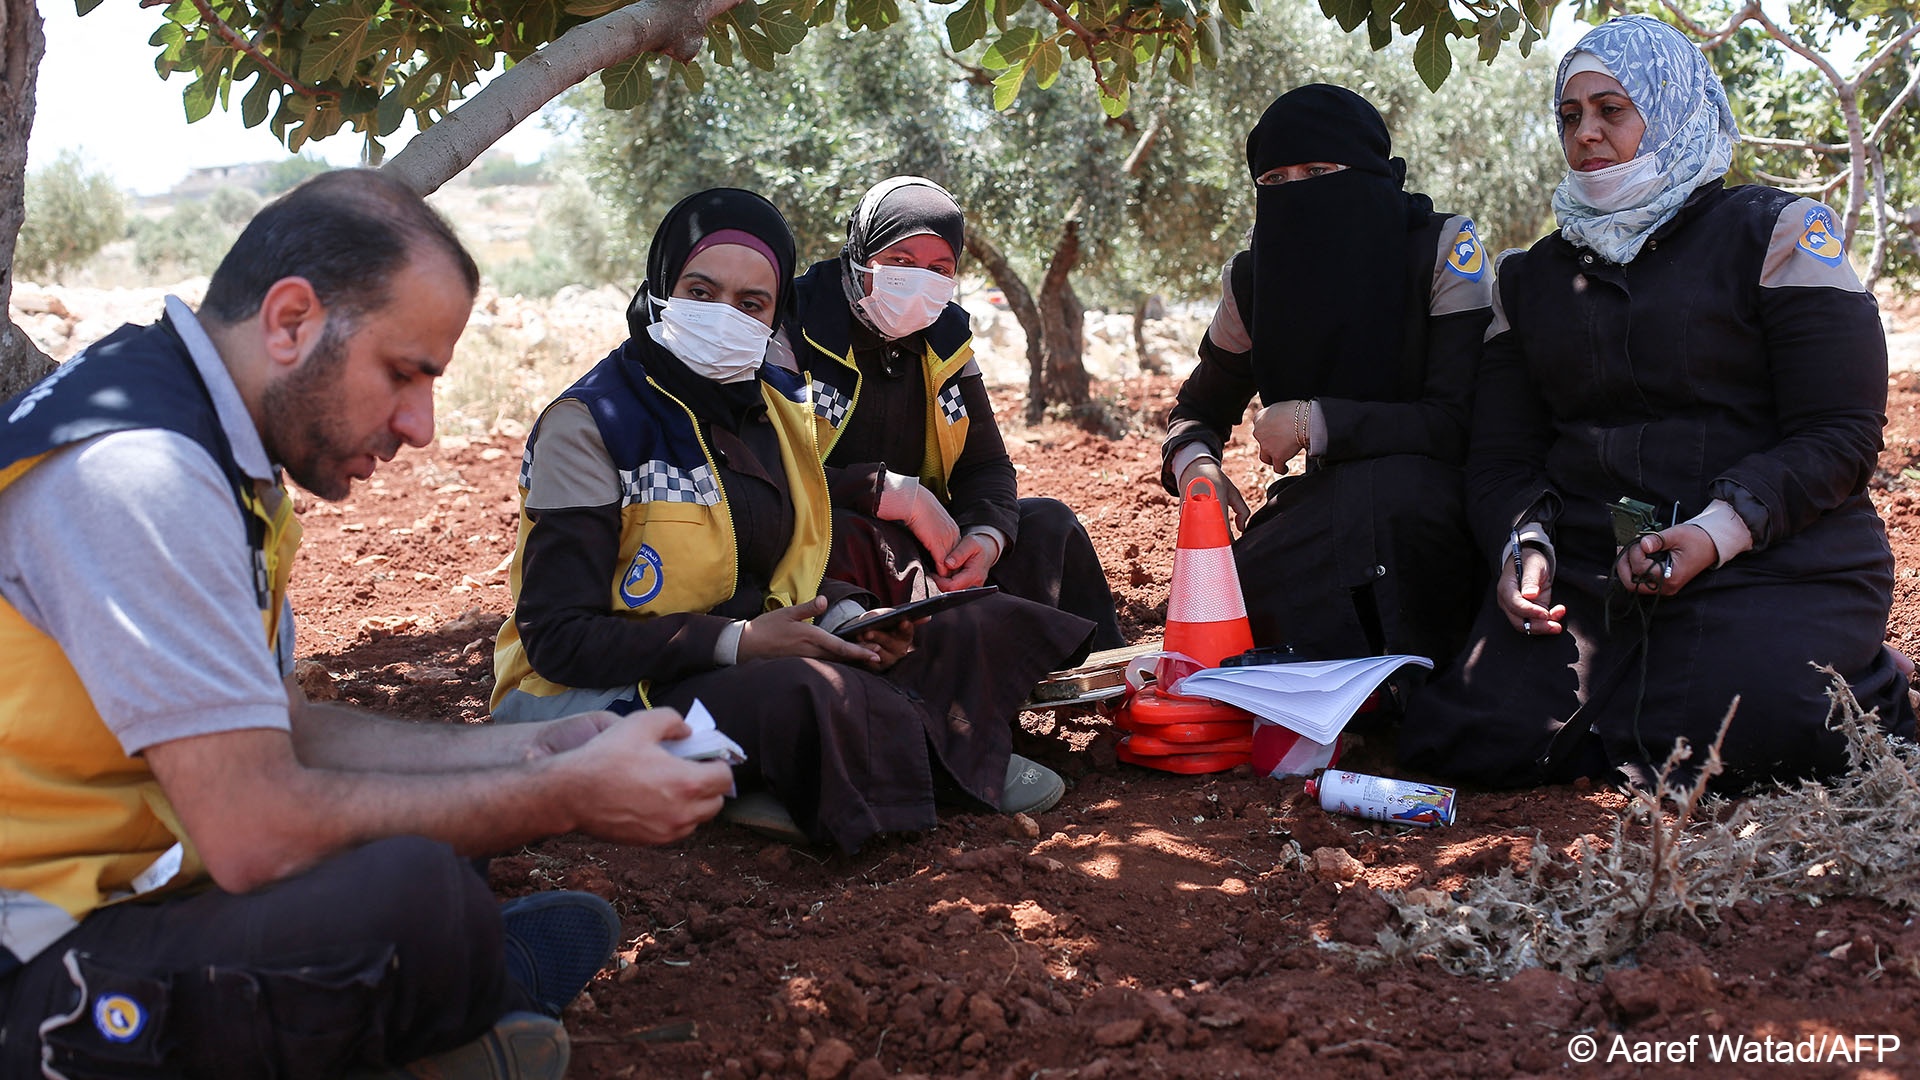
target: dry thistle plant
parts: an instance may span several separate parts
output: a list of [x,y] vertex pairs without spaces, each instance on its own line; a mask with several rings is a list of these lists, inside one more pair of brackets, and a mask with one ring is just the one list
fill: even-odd
[[1920,907],[1920,863],[1912,855],[1920,843],[1920,746],[1886,736],[1873,712],[1863,711],[1843,677],[1823,667],[1830,680],[1828,726],[1844,734],[1850,765],[1844,774],[1827,782],[1803,781],[1732,801],[1707,794],[1707,783],[1722,770],[1718,752],[1739,702],[1730,707],[1706,762],[1685,785],[1669,786],[1693,751],[1677,745],[1659,775],[1658,793],[1637,790],[1613,827],[1611,849],[1598,854],[1583,839],[1570,856],[1553,851],[1536,837],[1528,870],[1475,879],[1451,898],[1427,889],[1382,894],[1399,914],[1398,926],[1381,931],[1378,956],[1395,959],[1426,955],[1458,974],[1505,978],[1526,967],[1543,966],[1573,977],[1598,978],[1606,967],[1655,933],[1687,922],[1710,926],[1737,900],[1798,897],[1815,904],[1830,896],[1868,897],[1911,910]]

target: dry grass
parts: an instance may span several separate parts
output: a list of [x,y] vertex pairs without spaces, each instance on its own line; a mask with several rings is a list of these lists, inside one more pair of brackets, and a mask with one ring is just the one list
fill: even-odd
[[[1831,670],[1829,725],[1847,738],[1850,768],[1827,783],[1804,781],[1732,802],[1705,794],[1706,782],[1720,770],[1717,740],[1695,783],[1659,794],[1636,790],[1604,853],[1582,843],[1572,856],[1562,856],[1535,840],[1529,870],[1478,879],[1451,898],[1428,890],[1383,894],[1399,914],[1399,926],[1382,932],[1378,957],[1430,956],[1455,973],[1501,978],[1533,965],[1588,979],[1656,932],[1688,922],[1708,926],[1736,901],[1796,897],[1815,903],[1829,896],[1869,897],[1910,910],[1920,906],[1920,862],[1914,859],[1915,839],[1920,836],[1920,747],[1886,736],[1873,713],[1863,712],[1846,682]],[[1662,789],[1689,752],[1682,745],[1662,770]],[[1737,701],[1721,726],[1721,738],[1734,717]]]

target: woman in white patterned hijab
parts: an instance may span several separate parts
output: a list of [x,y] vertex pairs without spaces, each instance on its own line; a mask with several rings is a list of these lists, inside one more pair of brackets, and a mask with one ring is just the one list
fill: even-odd
[[[1694,191],[1726,173],[1738,132],[1724,89],[1702,53],[1681,32],[1650,16],[1635,15],[1614,19],[1586,34],[1559,63],[1553,103],[1570,169],[1552,198],[1557,220],[1566,238],[1616,263],[1630,263],[1654,231],[1671,219]],[[1619,137],[1637,121],[1644,127],[1635,146],[1621,148]]]

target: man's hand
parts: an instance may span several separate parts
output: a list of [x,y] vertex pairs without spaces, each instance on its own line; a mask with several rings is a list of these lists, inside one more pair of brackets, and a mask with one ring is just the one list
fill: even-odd
[[787,656],[799,656],[871,666],[883,662],[883,655],[872,647],[844,640],[808,621],[824,613],[829,605],[825,596],[817,596],[812,601],[775,610],[756,617],[743,628],[737,653],[738,662]]
[[1673,596],[1699,574],[1715,565],[1719,557],[1716,545],[1704,528],[1687,522],[1659,532],[1642,536],[1624,548],[1615,565],[1615,576],[1628,591],[1644,595]]
[[963,537],[943,562],[945,572],[931,575],[941,592],[951,592],[984,584],[998,554],[998,547],[991,538],[973,532]]
[[1251,512],[1243,496],[1234,484],[1225,475],[1218,462],[1209,457],[1199,457],[1190,463],[1179,478],[1179,488],[1183,495],[1191,481],[1197,477],[1203,477],[1211,483],[1222,506],[1223,513],[1228,515],[1236,532],[1244,532]]
[[604,711],[595,711],[576,714],[541,723],[523,725],[531,730],[524,759],[529,761],[564,753],[585,744],[619,720],[618,715]]
[[[302,764],[288,732],[266,727],[212,733],[153,744],[142,753],[216,884],[228,892],[242,893],[289,876],[346,847],[389,836],[418,835],[442,841],[469,855],[499,852],[539,838],[579,829],[610,840],[658,844],[679,838],[715,812],[732,782],[728,765],[682,761],[660,746],[661,741],[691,734],[676,712],[656,710],[625,718],[597,712],[530,728],[543,729],[516,757],[463,767],[401,771]],[[423,725],[452,731],[445,739],[416,745],[417,753],[468,740],[490,742],[496,751],[508,745],[458,725]],[[527,760],[526,747],[538,745],[546,751]]]
[[1564,605],[1553,605],[1551,601],[1552,571],[1547,554],[1535,547],[1521,546],[1518,550],[1519,570],[1517,574],[1503,567],[1496,582],[1496,600],[1514,630],[1532,636],[1556,635],[1562,632],[1566,610]]
[[573,793],[571,810],[578,830],[600,839],[627,844],[660,844],[679,840],[717,813],[733,783],[731,767],[719,761],[689,761],[673,756],[660,743],[692,734],[678,712],[670,709],[654,709],[611,719],[604,729],[584,743],[553,759],[552,765],[567,773],[564,790]]

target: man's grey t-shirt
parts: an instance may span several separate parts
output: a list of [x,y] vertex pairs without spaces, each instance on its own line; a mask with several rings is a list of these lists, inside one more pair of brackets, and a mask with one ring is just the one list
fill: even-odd
[[[106,434],[61,448],[0,492],[0,596],[61,645],[104,721],[129,755],[170,740],[231,730],[290,727],[283,677],[292,668],[292,620],[283,617],[279,654],[269,651],[257,603],[247,532],[229,480],[205,450],[187,436],[157,429]],[[185,305],[169,297],[168,310],[211,391],[242,470],[259,479],[273,478],[260,440],[218,356]]]

